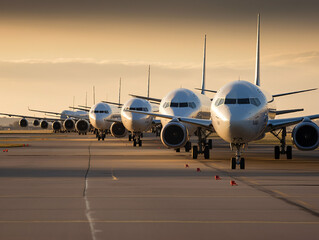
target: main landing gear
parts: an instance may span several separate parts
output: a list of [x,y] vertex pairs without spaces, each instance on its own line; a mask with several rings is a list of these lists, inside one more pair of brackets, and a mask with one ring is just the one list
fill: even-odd
[[142,139],[143,135],[142,133],[132,133],[130,134],[129,135],[129,141],[132,141],[133,139],[133,146],[136,147],[138,145],[140,147],[142,146],[142,142],[141,137]]
[[[279,146],[275,146],[274,149],[274,155],[275,159],[280,159],[280,155],[286,155],[287,159],[292,159],[292,146],[286,146],[286,135],[287,135],[286,131],[286,127],[285,127],[280,130],[280,131],[276,133],[277,132],[271,132],[276,138],[280,140],[281,145]],[[281,137],[279,136],[281,133]]]
[[[197,146],[193,146],[193,152],[192,150],[193,159],[197,159],[199,153],[200,154],[204,154],[204,158],[207,159],[211,158],[210,157],[210,149],[212,149],[212,141],[210,138],[207,142],[207,139],[208,135],[212,132],[208,132],[199,128],[197,130],[198,141],[198,145]],[[191,145],[189,145],[189,150],[191,149]],[[186,151],[186,147],[185,145],[185,149]]]
[[231,149],[236,148],[236,156],[231,159],[231,169],[236,169],[236,165],[239,165],[240,167],[240,169],[245,169],[245,158],[242,158],[241,155],[241,151],[244,146],[244,144],[237,144],[231,143]]

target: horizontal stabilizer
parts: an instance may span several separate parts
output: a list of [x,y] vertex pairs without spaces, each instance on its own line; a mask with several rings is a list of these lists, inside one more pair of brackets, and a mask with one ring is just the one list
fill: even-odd
[[290,92],[278,94],[273,95],[274,99],[276,97],[279,97],[289,95],[300,93],[311,91],[317,90],[317,88],[313,88],[313,89],[302,90],[298,91]]
[[78,107],[73,107],[69,106],[69,108],[83,111],[89,112],[90,110],[90,109]]
[[79,105],[78,106],[82,108],[90,109],[92,107],[87,106]]
[[194,88],[197,90],[199,90],[207,92],[217,93],[217,91],[216,90],[212,90],[199,88]]
[[101,101],[104,103],[110,104],[118,106],[123,106],[123,104],[113,102],[105,101]]
[[270,113],[276,113],[274,114],[279,115],[291,113],[302,111],[305,109],[291,109],[289,110],[282,110],[274,111],[270,111]]
[[130,96],[138,98],[147,100],[155,102],[161,102],[161,99],[154,98],[142,96],[137,95],[129,94]]

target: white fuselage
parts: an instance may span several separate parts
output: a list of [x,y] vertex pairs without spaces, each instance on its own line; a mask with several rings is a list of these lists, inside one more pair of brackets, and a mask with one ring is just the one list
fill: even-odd
[[132,110],[146,112],[152,112],[153,110],[151,104],[147,101],[143,99],[135,98],[133,98],[129,100],[123,105],[121,112],[121,116],[122,122],[126,129],[131,132],[134,133],[140,133],[148,131],[151,127],[152,125],[153,117],[148,115],[144,115],[127,111],[128,110]]
[[105,130],[109,129],[112,123],[111,121],[106,121],[111,119],[117,114],[119,114],[119,109],[116,107],[112,107],[108,104],[101,102],[91,107],[89,114],[89,119],[92,126],[97,129],[101,130]]
[[88,119],[88,113],[85,111],[75,111],[65,110],[61,112],[60,120],[61,118],[61,120],[65,120],[70,117],[76,117],[80,119],[82,118],[84,119]]
[[258,86],[246,81],[234,81],[224,86],[217,92],[211,105],[211,117],[213,126],[218,135],[227,142],[235,144],[243,144],[260,138],[264,134],[267,124],[269,118],[274,118],[274,116],[269,114],[270,109],[275,110],[272,96],[269,95],[261,90]]
[[[207,96],[200,94],[194,92],[188,89],[182,88],[174,90],[167,94],[162,100],[160,104],[159,110],[160,114],[169,115],[180,117],[194,118],[201,119],[210,119],[210,112],[211,100]],[[193,135],[197,128],[196,126],[191,124],[183,123],[183,124],[187,129],[190,136]],[[161,122],[163,127],[172,120],[171,119],[161,118]]]

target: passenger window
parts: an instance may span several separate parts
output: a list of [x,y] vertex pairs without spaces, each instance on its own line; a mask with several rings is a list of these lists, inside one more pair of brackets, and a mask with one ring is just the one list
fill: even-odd
[[226,98],[225,100],[225,104],[236,104],[236,99],[230,98]]
[[249,104],[250,103],[249,98],[242,98],[238,99],[238,104]]

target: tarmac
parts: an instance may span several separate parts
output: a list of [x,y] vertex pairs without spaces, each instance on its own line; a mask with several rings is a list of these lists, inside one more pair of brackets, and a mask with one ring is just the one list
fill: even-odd
[[164,147],[158,138],[149,135],[143,139],[143,146],[134,148],[127,138],[119,139],[108,137],[104,142],[96,140],[93,135],[81,136],[74,134],[0,134],[1,144],[25,144],[25,147],[7,148],[8,152],[0,150],[0,239],[12,240],[25,239],[93,239],[150,239],[154,240],[181,239],[290,239],[318,239],[319,229],[319,150],[303,152],[293,148],[293,159],[273,160],[273,146],[267,143],[251,144],[244,154],[246,159],[246,170],[230,170],[230,159],[234,153],[230,151],[228,144],[218,139],[214,139],[211,159],[205,160],[201,155],[197,160],[193,160],[191,154],[183,151],[179,153]]

